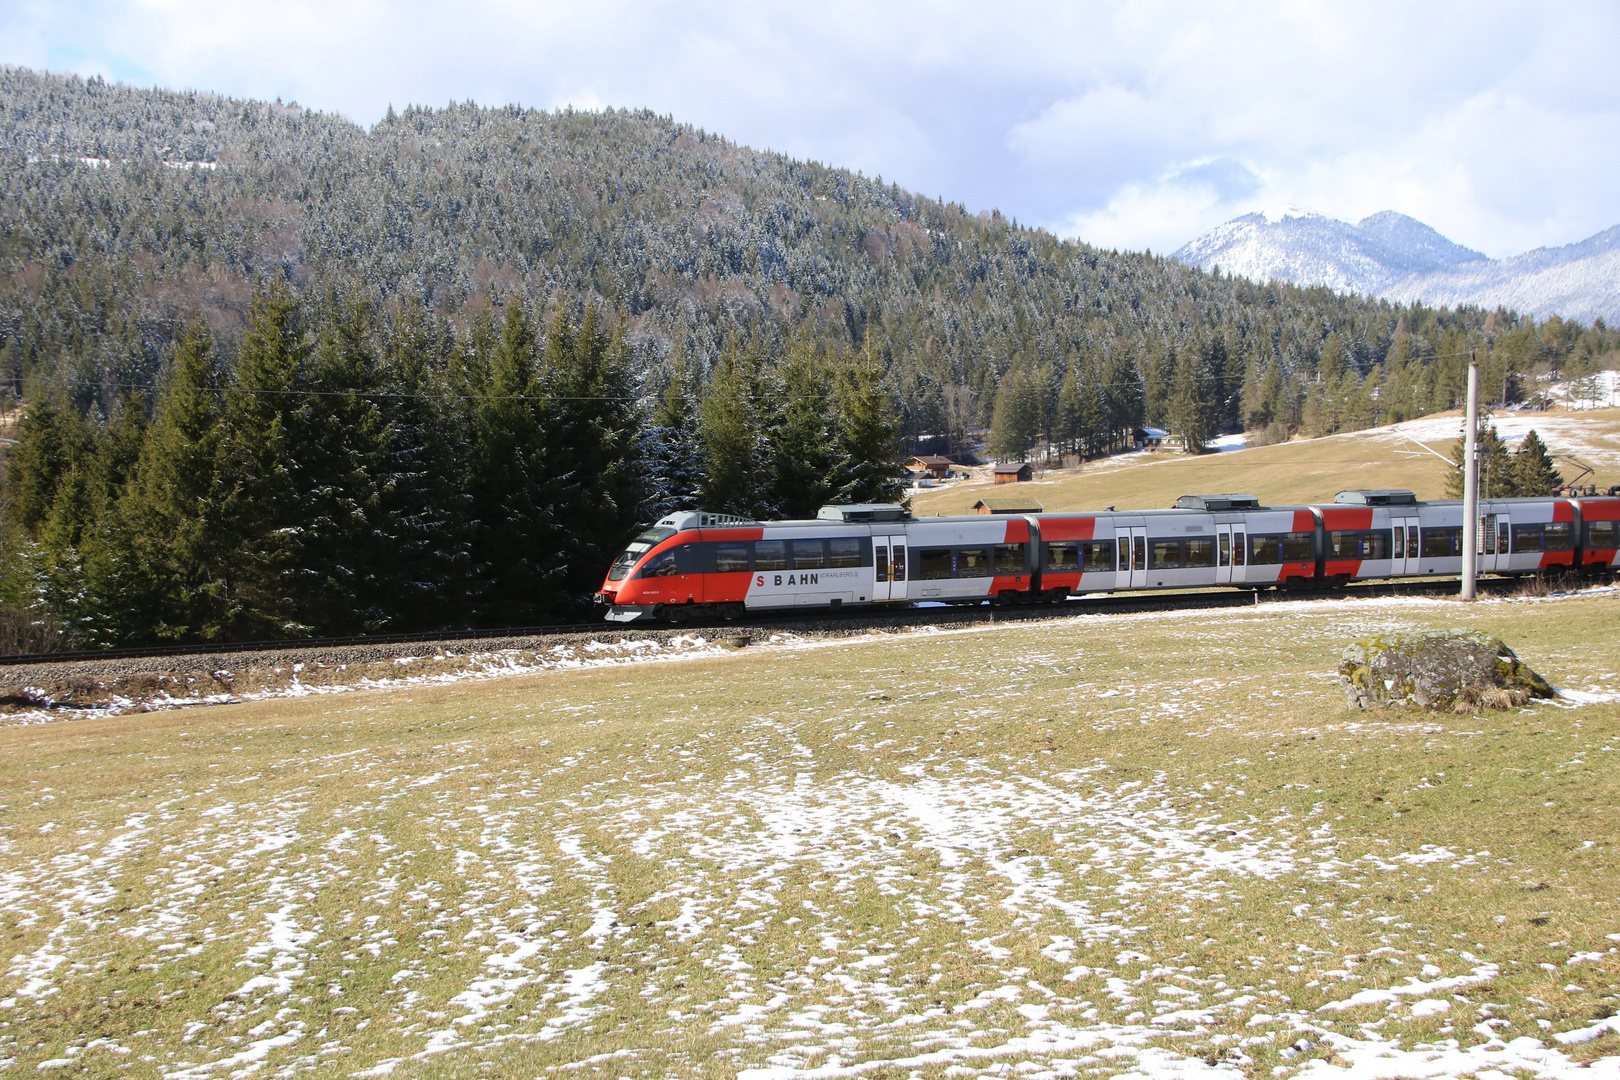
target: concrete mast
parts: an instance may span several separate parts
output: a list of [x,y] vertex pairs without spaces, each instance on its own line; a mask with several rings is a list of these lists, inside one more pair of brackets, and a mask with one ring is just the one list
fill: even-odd
[[1471,350],[1468,374],[1464,468],[1461,600],[1474,601],[1476,594],[1476,572],[1478,541],[1477,425],[1478,403],[1478,369],[1475,353]]

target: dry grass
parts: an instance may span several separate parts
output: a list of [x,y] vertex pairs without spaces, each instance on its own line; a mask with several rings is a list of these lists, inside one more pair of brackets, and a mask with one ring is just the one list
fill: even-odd
[[[1330,501],[1338,490],[1353,488],[1406,488],[1424,499],[1444,498],[1448,464],[1387,431],[1363,432],[1194,457],[1170,451],[1100,460],[1075,469],[1047,470],[1034,481],[1010,490],[1039,499],[1047,511],[1097,510],[1112,504],[1123,510],[1169,507],[1180,494],[1239,491],[1259,496],[1263,503],[1278,505]],[[1555,450],[1569,449],[1598,467],[1603,484],[1620,482],[1620,410],[1599,410],[1581,413],[1553,413],[1513,418],[1513,423],[1536,425]],[[912,497],[914,511],[920,515],[969,513],[973,502],[994,492],[995,485],[987,478],[919,492]],[[1455,438],[1426,438],[1426,445],[1448,454]],[[1451,413],[1425,419],[1425,425],[1444,427]]]
[[[1074,618],[1039,624],[756,650],[682,662],[2,729],[0,919],[11,963],[0,993],[0,1055],[19,1076],[49,1062],[66,1075],[397,1075],[731,1076],[741,1070],[936,1076],[1018,1069],[1036,1076],[1214,1070],[1287,1075],[1311,1060],[1366,1064],[1385,1040],[1443,1055],[1483,1044],[1488,1020],[1505,1040],[1576,1029],[1620,1011],[1619,899],[1620,705],[1538,706],[1484,716],[1349,713],[1331,674],[1346,640],[1374,629],[1469,624],[1500,635],[1555,685],[1620,690],[1620,614],[1612,595],[1560,600],[1321,602],[1234,611]],[[1505,1070],[1620,1054],[1613,1033],[1569,1047],[1517,1045]],[[1414,980],[1434,985],[1353,1006],[1331,1004]]]

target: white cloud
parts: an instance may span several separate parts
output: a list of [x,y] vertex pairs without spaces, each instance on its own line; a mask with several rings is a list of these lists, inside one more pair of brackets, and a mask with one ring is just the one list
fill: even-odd
[[1603,0],[1578,0],[1532,8],[1502,0],[1318,4],[1284,0],[1133,0],[888,3],[759,4],[733,0],[555,2],[384,0],[18,0],[0,7],[0,61],[291,101],[373,123],[388,107],[472,98],[488,104],[644,106],[757,146],[852,167],[979,208],[990,206],[1103,244],[1169,250],[1227,217],[1261,206],[1295,202],[1350,220],[1386,208],[1404,211],[1491,255],[1577,239],[1620,221],[1620,8]]

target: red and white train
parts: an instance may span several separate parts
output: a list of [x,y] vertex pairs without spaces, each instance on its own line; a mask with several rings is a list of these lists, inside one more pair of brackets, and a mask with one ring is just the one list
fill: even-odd
[[[611,621],[735,618],[747,612],[792,608],[829,610],[906,602],[1021,603],[1058,601],[1075,594],[1230,586],[1240,588],[1330,588],[1356,580],[1455,576],[1461,573],[1462,504],[1458,501],[1419,502],[1409,490],[1341,491],[1332,504],[1266,507],[1250,495],[1184,496],[1168,510],[916,518],[900,505],[824,506],[815,520],[762,522],[695,511],[672,513],[641,534],[616,558],[597,597]],[[1561,567],[1611,573],[1620,564],[1620,496],[1481,500],[1478,572],[1519,576]]]

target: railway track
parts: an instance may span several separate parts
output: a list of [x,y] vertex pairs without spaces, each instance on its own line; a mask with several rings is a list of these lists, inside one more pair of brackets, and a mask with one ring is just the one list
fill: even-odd
[[[35,668],[86,663],[230,656],[234,654],[289,654],[416,645],[452,649],[456,646],[485,641],[498,647],[522,647],[521,642],[586,636],[616,640],[696,634],[708,636],[758,636],[776,633],[852,633],[866,630],[924,625],[960,625],[1017,622],[1083,614],[1115,614],[1241,607],[1335,597],[1431,596],[1456,593],[1456,580],[1408,581],[1355,583],[1339,589],[1293,592],[1216,589],[1188,592],[1110,594],[1079,597],[1057,604],[1000,607],[986,604],[922,606],[814,617],[795,614],[767,615],[731,623],[686,624],[677,628],[655,623],[643,628],[602,622],[465,631],[295,639],[66,652],[0,655],[0,668]],[[1479,591],[1500,594],[1520,587],[1517,578],[1480,579]]]

